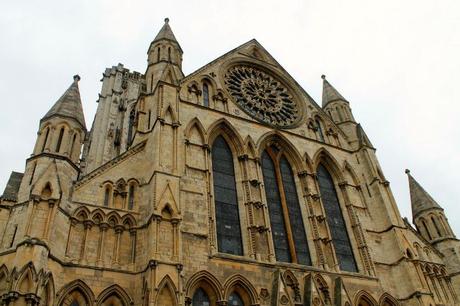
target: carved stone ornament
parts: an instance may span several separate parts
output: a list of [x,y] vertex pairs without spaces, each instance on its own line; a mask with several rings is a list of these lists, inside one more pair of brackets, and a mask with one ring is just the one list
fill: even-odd
[[236,65],[227,70],[224,76],[225,85],[228,91],[239,107],[255,119],[273,126],[284,128],[290,127],[296,124],[299,120],[301,116],[301,108],[298,101],[294,99],[293,95],[287,87],[273,75],[256,67],[245,65]]

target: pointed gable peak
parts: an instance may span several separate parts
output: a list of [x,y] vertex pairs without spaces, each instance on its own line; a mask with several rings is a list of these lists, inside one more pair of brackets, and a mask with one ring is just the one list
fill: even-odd
[[41,120],[45,120],[54,116],[60,116],[75,119],[85,130],[86,128],[83,110],[80,95],[78,84],[81,76],[75,75],[73,83],[70,86],[46,114]]
[[439,205],[410,174],[410,170],[406,169],[405,172],[408,176],[409,185],[411,202],[412,214],[414,219],[422,212],[431,209],[443,209]]
[[176,39],[174,34],[169,24],[169,18],[165,18],[165,22],[163,26],[158,33],[152,42],[152,44],[153,44],[158,41],[163,40],[167,40],[177,44],[181,52],[182,52],[182,50],[177,40]]
[[345,102],[349,102],[326,80],[326,76],[322,74],[321,78],[323,79],[323,89],[322,102],[322,106],[323,108],[329,103],[334,101],[341,100]]

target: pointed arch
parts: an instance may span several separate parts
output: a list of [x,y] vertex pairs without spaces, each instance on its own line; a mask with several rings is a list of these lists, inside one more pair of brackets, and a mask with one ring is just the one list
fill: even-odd
[[212,147],[212,144],[218,136],[223,136],[227,143],[231,148],[233,153],[240,157],[244,152],[244,144],[243,140],[238,132],[228,120],[224,118],[221,118],[213,123],[208,129],[207,135],[208,137],[206,143]]
[[400,304],[398,300],[389,294],[390,293],[384,292],[386,293],[383,293],[379,300],[379,306],[399,306]]
[[244,305],[259,305],[259,299],[257,291],[250,281],[243,276],[239,274],[235,274],[226,279],[224,286],[224,296],[223,294],[225,300],[229,300],[230,294],[233,292],[237,292],[244,302]]
[[321,153],[317,157],[317,166],[316,171],[317,179],[321,200],[326,216],[326,221],[330,231],[333,245],[340,269],[346,271],[357,272],[358,270],[351,242],[346,224],[344,218],[343,205],[341,205],[336,185],[338,184],[334,179],[334,175],[331,175],[331,170],[340,174],[340,170],[337,168],[337,164],[327,153]]
[[172,218],[176,219],[180,218],[180,213],[170,182],[168,181],[162,192],[157,205],[158,205],[156,209],[159,214],[166,208],[170,211]]
[[177,294],[177,289],[169,275],[165,275],[163,279],[160,282],[158,286],[157,294],[155,298],[155,305],[160,306],[173,306],[178,305]]
[[99,295],[97,299],[98,303],[97,304],[98,306],[103,305],[108,300],[114,297],[119,299],[118,300],[123,304],[114,306],[127,306],[134,305],[133,301],[126,291],[121,287],[117,284],[113,284],[102,291]]
[[283,151],[284,154],[293,168],[298,172],[305,170],[305,165],[302,160],[300,152],[296,148],[289,140],[280,133],[276,131],[271,131],[266,133],[260,137],[257,143],[258,152],[258,156],[261,156],[264,150],[272,145],[279,147],[279,149]]
[[54,305],[54,296],[55,296],[54,292],[55,292],[54,280],[53,276],[51,272],[44,273],[41,269],[42,274],[41,287],[38,293],[40,297],[40,302],[39,306],[43,306]]
[[340,182],[345,180],[344,179],[343,174],[341,170],[340,164],[335,158],[326,148],[322,147],[314,154],[313,159],[313,164],[315,171],[320,166],[318,165],[323,164],[332,175],[334,177]]
[[205,143],[206,133],[204,128],[200,120],[196,117],[194,117],[187,125],[185,129],[185,133],[184,134],[187,140],[193,142],[196,140],[196,136],[198,136],[198,140],[200,141],[196,144],[203,144]]
[[90,212],[88,208],[84,206],[80,206],[82,207],[77,208],[73,214],[73,216],[77,219],[81,221],[83,221],[87,220],[90,215]]
[[129,228],[136,226],[136,221],[134,217],[130,214],[128,214],[122,217],[122,224],[126,226],[127,225],[129,225]]
[[315,285],[317,289],[321,295],[322,299],[327,303],[330,302],[331,299],[330,294],[330,290],[328,285],[326,281],[321,274],[315,274],[313,278]]
[[104,216],[105,216],[104,212],[100,209],[99,208],[91,212],[91,220],[96,224],[98,224],[104,222],[105,220]]
[[113,211],[107,216],[108,223],[112,226],[120,225],[122,223],[120,222],[121,218],[120,216],[117,212]]
[[223,300],[222,291],[223,293],[222,287],[220,283],[216,277],[209,272],[203,270],[194,274],[188,281],[185,286],[186,298],[191,300],[195,292],[200,288],[207,294],[210,300],[212,306],[216,305],[217,301]]
[[171,122],[168,123],[174,123],[178,121],[177,119],[177,115],[173,108],[172,109],[171,105],[167,105],[169,106],[163,111],[162,118],[164,118],[165,121],[168,122],[167,118],[168,120],[168,117]]
[[372,296],[372,295],[367,292],[363,290],[360,290],[355,296],[355,303],[353,303],[357,306],[376,306],[378,305],[376,301]]
[[4,263],[0,268],[0,293],[2,293],[6,292],[9,286],[9,273],[8,269]]
[[348,176],[352,181],[355,186],[359,185],[360,183],[358,176],[353,168],[350,163],[346,160],[345,159],[343,166],[343,173],[345,174],[344,176],[348,175]]
[[61,288],[57,295],[58,297],[57,305],[62,306],[66,306],[70,305],[74,301],[80,302],[80,305],[94,305],[95,299],[94,295],[91,289],[84,281],[78,279],[73,281]]
[[254,141],[250,135],[249,135],[245,138],[244,142],[245,146],[245,150],[249,157],[250,156],[252,158],[258,157],[256,146],[255,142]]

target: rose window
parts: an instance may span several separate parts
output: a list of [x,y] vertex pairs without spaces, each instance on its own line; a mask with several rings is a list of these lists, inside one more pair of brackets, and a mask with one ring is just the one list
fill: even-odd
[[230,68],[224,76],[225,83],[228,91],[235,101],[244,111],[257,120],[262,121],[271,125],[282,127],[289,127],[296,123],[300,116],[299,108],[292,95],[288,89],[278,80],[273,76],[254,67],[240,65]]

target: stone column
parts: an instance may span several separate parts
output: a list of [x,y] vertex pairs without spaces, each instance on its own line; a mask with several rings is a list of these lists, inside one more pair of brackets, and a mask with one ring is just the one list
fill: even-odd
[[119,263],[119,257],[120,247],[121,235],[123,231],[123,226],[117,225],[115,228],[116,240],[115,247],[114,245],[113,263],[116,265],[120,264]]
[[97,255],[97,262],[96,260],[97,265],[99,265],[103,264],[103,260],[104,248],[106,232],[108,228],[108,224],[106,223],[102,223],[99,225],[100,229],[100,234],[98,246]]
[[134,229],[130,229],[130,233],[131,243],[131,258],[130,263],[133,264],[135,263],[136,249],[136,230]]
[[86,262],[86,255],[85,255],[87,239],[88,239],[89,229],[91,228],[92,224],[92,222],[90,221],[84,221],[84,232],[82,244],[80,254],[80,261],[85,262]]
[[54,218],[54,214],[55,200],[53,199],[49,199],[48,202],[49,209],[47,219],[45,225],[43,236],[43,239],[48,242],[49,238],[49,231],[52,221],[53,223]]

